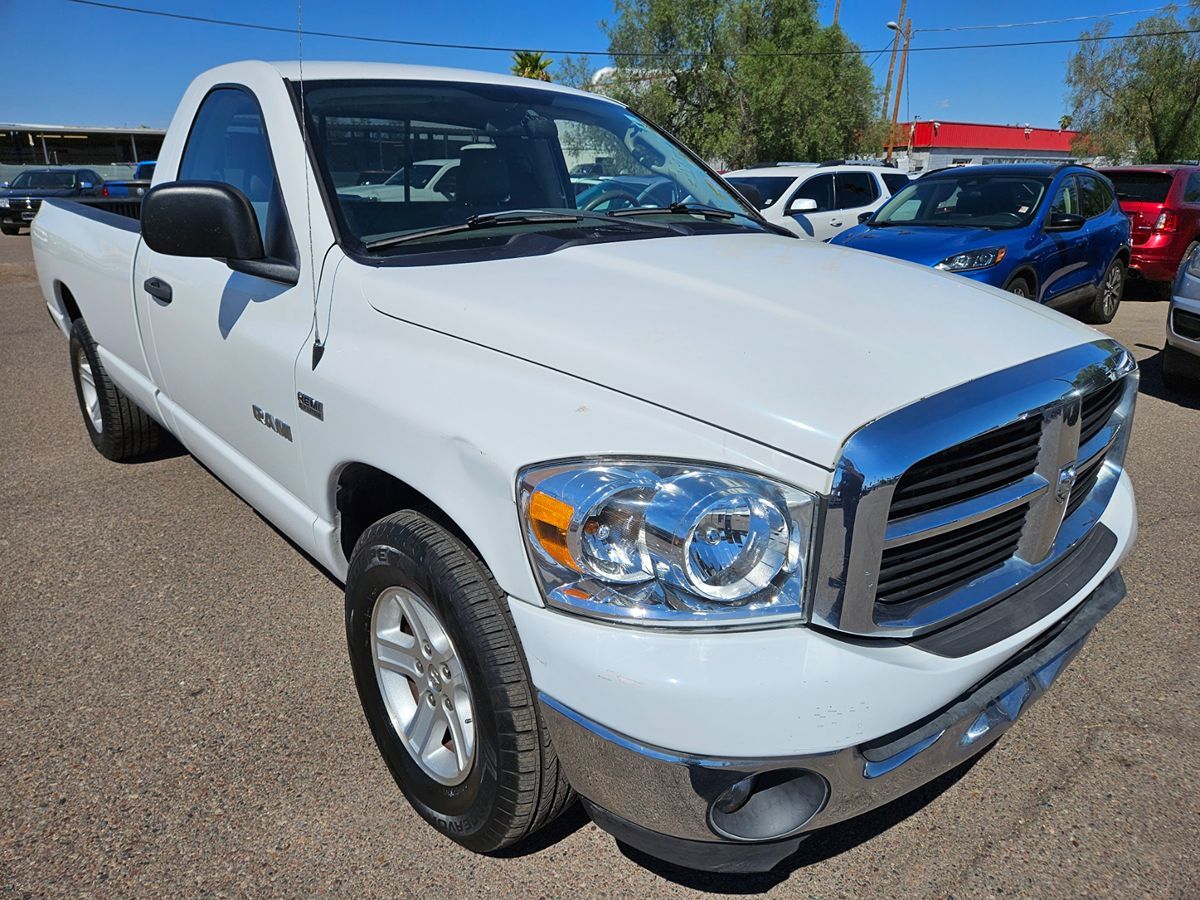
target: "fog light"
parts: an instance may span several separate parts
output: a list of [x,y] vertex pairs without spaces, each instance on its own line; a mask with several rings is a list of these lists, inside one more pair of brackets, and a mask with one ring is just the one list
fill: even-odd
[[823,808],[828,796],[828,785],[822,777],[809,771],[796,769],[782,769],[753,774],[729,786],[714,801],[709,811],[710,826],[715,833],[727,838],[744,841],[765,841],[779,839],[795,833]]

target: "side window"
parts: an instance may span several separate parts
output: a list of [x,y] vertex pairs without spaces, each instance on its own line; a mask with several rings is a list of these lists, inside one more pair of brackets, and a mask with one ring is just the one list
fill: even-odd
[[1183,202],[1200,204],[1200,172],[1194,172],[1189,176],[1184,189]]
[[1062,182],[1055,195],[1051,207],[1051,213],[1067,213],[1080,216],[1080,204],[1075,177],[1069,176]]
[[851,209],[870,205],[879,195],[879,190],[873,174],[866,172],[843,172],[836,175],[836,197],[838,209]]
[[892,174],[884,173],[882,178],[890,193],[894,194],[898,192],[911,181],[907,175],[899,173]]
[[1112,205],[1113,196],[1108,187],[1098,179],[1090,176],[1080,176],[1078,179],[1080,190],[1083,215],[1088,218],[1104,214]]
[[223,182],[236,188],[246,195],[255,210],[267,257],[295,260],[295,250],[260,110],[256,101],[248,92],[235,88],[219,88],[207,95],[198,110],[184,149],[178,175],[180,181],[198,180]]
[[817,205],[816,212],[828,211],[834,209],[834,176],[828,173],[815,176],[805,181],[790,199],[813,199]]

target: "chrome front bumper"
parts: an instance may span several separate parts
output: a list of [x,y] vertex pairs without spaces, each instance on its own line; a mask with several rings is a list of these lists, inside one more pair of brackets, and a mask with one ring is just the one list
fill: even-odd
[[997,739],[1049,687],[1083,645],[1093,628],[1125,595],[1124,581],[1116,570],[1070,614],[966,695],[908,728],[861,745],[816,755],[754,759],[722,759],[682,754],[638,742],[585,717],[543,693],[539,696],[544,717],[569,782],[585,799],[596,822],[622,840],[661,858],[698,868],[738,871],[766,870],[793,851],[804,834],[874,809],[911,791],[973,757]]

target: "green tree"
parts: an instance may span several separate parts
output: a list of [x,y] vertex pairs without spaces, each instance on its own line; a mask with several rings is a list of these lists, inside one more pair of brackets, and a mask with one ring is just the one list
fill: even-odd
[[877,102],[871,73],[854,45],[838,27],[821,27],[814,0],[616,0],[616,20],[604,24],[617,69],[598,89],[625,102],[668,129],[703,156],[737,166],[765,160],[818,159],[851,155],[865,146],[875,132],[873,111]]
[[[1069,59],[1067,81],[1072,105],[1071,120],[1082,132],[1075,152],[1082,154],[1096,153],[1116,160],[1130,159],[1139,163],[1162,163],[1200,156],[1200,33],[1161,34],[1169,31],[1200,30],[1200,0],[1192,0],[1187,16],[1181,22],[1176,9],[1144,19],[1131,30],[1137,36],[1127,40],[1082,42]],[[1110,34],[1112,24],[1106,21],[1085,32],[1083,37],[1101,37]]]
[[544,57],[543,53],[531,51],[516,51],[513,55],[513,60],[511,68],[512,73],[518,76],[548,82],[553,80],[548,68],[554,63],[551,59]]

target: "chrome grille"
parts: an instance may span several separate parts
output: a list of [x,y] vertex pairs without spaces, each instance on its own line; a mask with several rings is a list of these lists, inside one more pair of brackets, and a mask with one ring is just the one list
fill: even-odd
[[965,527],[922,540],[887,549],[883,552],[876,597],[880,603],[894,604],[936,596],[993,569],[1014,555],[1020,539],[1028,507],[1022,506]]
[[826,510],[812,608],[814,622],[863,635],[909,636],[929,632],[998,601],[1067,555],[1092,530],[1110,499],[1120,473],[1137,386],[1136,362],[1117,342],[1102,340],[1026,363],[927,398],[865,425],[846,444]]
[[1017,481],[1031,473],[1036,465],[1042,428],[1040,418],[1030,418],[992,431],[927,458],[909,469],[896,486],[888,518],[893,520],[980,496]]

